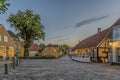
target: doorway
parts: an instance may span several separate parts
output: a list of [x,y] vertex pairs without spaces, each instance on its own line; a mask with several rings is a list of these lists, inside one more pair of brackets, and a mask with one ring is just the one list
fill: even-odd
[[120,62],[120,47],[118,48],[116,48],[116,62]]

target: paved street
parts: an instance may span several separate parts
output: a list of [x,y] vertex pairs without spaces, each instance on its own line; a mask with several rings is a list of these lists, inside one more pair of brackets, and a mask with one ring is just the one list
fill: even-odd
[[12,69],[10,73],[6,75],[1,73],[0,74],[0,80],[120,80],[120,66],[110,66],[109,64],[93,63],[83,63],[75,62],[68,58],[70,57],[66,56],[64,57],[63,57],[59,59],[49,59],[47,60],[43,59],[39,59],[23,60],[22,63],[14,70]]

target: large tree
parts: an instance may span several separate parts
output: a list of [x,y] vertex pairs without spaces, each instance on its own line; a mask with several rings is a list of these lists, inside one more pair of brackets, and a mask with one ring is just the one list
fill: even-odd
[[0,14],[7,12],[5,11],[8,10],[8,6],[10,6],[10,3],[8,1],[10,0],[0,0]]
[[44,39],[45,37],[44,28],[42,24],[41,23],[41,19],[39,15],[32,12],[34,11],[30,10],[27,9],[26,11],[20,11],[20,10],[15,14],[13,14],[11,13],[7,21],[9,22],[11,26],[15,28],[18,32],[17,34],[22,40],[23,38],[23,40],[25,44],[24,46],[25,50],[25,54],[24,52],[25,56],[24,54],[25,57],[29,55],[29,53],[28,49],[31,45],[32,43],[33,45],[33,41],[36,40]]

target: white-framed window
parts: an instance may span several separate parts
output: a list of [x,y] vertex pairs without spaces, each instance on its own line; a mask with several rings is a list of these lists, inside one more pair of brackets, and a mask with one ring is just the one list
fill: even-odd
[[4,36],[4,42],[8,42],[8,36]]
[[2,41],[1,36],[0,34],[0,41]]

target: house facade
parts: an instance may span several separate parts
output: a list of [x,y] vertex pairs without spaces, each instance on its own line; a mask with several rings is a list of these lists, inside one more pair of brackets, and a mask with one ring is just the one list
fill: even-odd
[[38,52],[41,48],[36,44],[32,44],[29,49],[29,56],[31,57],[36,55],[37,53],[38,55]]
[[[33,57],[34,56],[38,53],[41,48],[36,44],[32,44],[29,48],[29,57]],[[24,57],[24,47],[25,43],[23,42],[21,42],[20,45],[21,45],[20,52],[20,56],[23,57]]]
[[20,56],[20,49],[21,51],[20,41],[18,37],[19,36],[17,36],[11,31],[9,30],[7,31],[12,39],[13,43],[14,42],[16,50],[15,51],[18,56],[19,58]]
[[107,62],[120,64],[120,19],[118,19],[112,26],[107,29],[100,32],[81,41],[73,48],[73,50],[76,56],[77,55],[83,57],[91,57],[91,61],[100,62]]
[[50,44],[47,46],[46,47],[42,52],[42,56],[53,56],[57,58],[60,56],[59,50],[59,46],[58,45],[54,45]]
[[111,63],[114,64],[115,63],[116,64],[120,64],[120,19],[117,20],[117,21],[113,26],[111,30],[112,31],[112,35],[111,46]]
[[76,55],[80,57],[85,58],[90,57],[92,62],[105,62],[109,61],[109,56],[108,58],[109,54],[109,50],[110,46],[109,47],[110,37],[112,37],[108,34],[110,30],[109,28],[100,32],[98,32],[98,33],[83,40],[78,43],[73,49],[73,50],[75,54]]
[[16,51],[15,45],[12,39],[8,33],[5,29],[3,25],[1,23],[0,25],[0,57],[14,57],[15,55],[15,49]]

